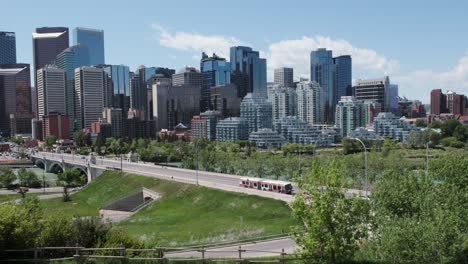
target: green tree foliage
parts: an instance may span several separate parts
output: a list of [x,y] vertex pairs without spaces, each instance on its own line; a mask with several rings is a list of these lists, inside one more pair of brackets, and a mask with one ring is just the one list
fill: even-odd
[[57,175],[58,180],[57,181],[58,185],[63,186],[63,200],[66,201],[70,201],[70,197],[68,192],[68,188],[75,186],[79,186],[85,184],[86,182],[85,177],[81,174],[79,170],[75,169],[71,170],[67,170]]
[[468,125],[464,124],[466,125],[461,125],[457,126],[454,130],[453,136],[459,141],[464,142],[468,142]]
[[50,147],[51,147],[55,144],[57,139],[56,136],[52,135],[47,137],[46,138],[44,141],[45,146]]
[[425,119],[416,119],[415,125],[418,127],[425,127],[427,126],[424,120]]
[[384,157],[388,157],[389,153],[390,155],[391,150],[395,148],[395,141],[394,141],[391,139],[385,138],[387,139],[384,139],[382,150],[382,154]]
[[452,137],[457,127],[463,125],[457,120],[453,119],[449,119],[442,123],[441,127],[442,133],[442,137]]
[[321,262],[330,263],[336,263],[352,258],[354,254],[359,248],[359,242],[367,236],[367,225],[369,214],[369,207],[367,201],[356,197],[349,198],[345,197],[345,179],[343,176],[344,168],[341,162],[334,160],[326,166],[317,162],[313,164],[311,172],[308,177],[303,177],[299,184],[303,192],[296,195],[296,198],[292,205],[293,210],[293,214],[303,225],[295,233],[295,239],[299,246],[302,255],[317,257]]
[[[38,198],[27,198],[22,200],[19,204],[10,203],[0,204],[0,251],[7,249],[26,249],[35,247],[74,246],[77,244],[81,246],[90,248],[97,247],[116,247],[122,245],[128,248],[144,248],[145,246],[142,241],[133,238],[123,229],[115,227],[108,223],[105,223],[98,218],[70,218],[64,215],[56,214],[44,215],[40,208]],[[48,257],[63,257],[62,252],[55,251]],[[153,246],[156,246],[155,241],[151,241]]]
[[16,249],[20,248],[22,249],[34,247],[35,243],[35,240],[39,233],[41,211],[37,199],[25,198],[18,204],[11,203],[1,204],[0,207],[0,250],[7,249]]
[[33,188],[37,188],[41,187],[41,183],[36,174],[32,171],[28,170],[24,168],[20,168],[17,173],[20,186],[24,186]]
[[457,139],[458,138],[452,137],[446,137],[441,140],[441,144],[446,147],[463,148],[465,144]]
[[405,170],[399,170],[387,171],[377,182],[377,187],[372,197],[373,218],[372,231],[372,236],[364,245],[361,252],[362,258],[379,262],[390,263],[466,263],[468,242],[468,217],[467,197],[468,189],[468,158],[457,155],[449,155],[431,163],[429,175]]
[[4,188],[9,188],[17,178],[16,176],[10,168],[5,167],[1,167],[0,170],[0,182]]
[[90,134],[82,131],[78,131],[73,134],[73,139],[76,145],[81,148],[81,147],[90,146],[92,145]]

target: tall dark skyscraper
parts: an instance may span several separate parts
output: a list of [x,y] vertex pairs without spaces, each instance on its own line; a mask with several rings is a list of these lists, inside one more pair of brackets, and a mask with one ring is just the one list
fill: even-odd
[[[37,87],[37,80],[36,75],[38,70],[44,67],[45,65],[54,63],[56,56],[64,50],[69,47],[69,32],[67,27],[44,27],[40,28],[36,28],[36,32],[32,33],[33,49],[33,66],[35,79],[34,86]],[[37,97],[32,99],[37,101]],[[37,113],[37,108],[33,111]]]
[[105,64],[104,36],[104,30],[91,29],[87,28],[78,27],[73,30],[73,45],[77,45],[79,44],[87,46],[89,51],[90,57],[90,65],[94,65]]
[[15,33],[13,32],[4,32],[0,31],[0,64],[15,64],[16,62],[16,42]]
[[311,52],[311,81],[315,81],[322,87],[323,91],[323,98],[325,101],[325,123],[332,123],[334,118],[334,105],[335,101],[334,76],[334,66],[333,62],[332,51],[322,48]]
[[130,107],[130,74],[129,67],[124,65],[100,65],[96,67],[105,69],[104,70],[112,80],[113,93],[112,100],[112,107],[122,109],[122,116],[125,118],[127,114]]
[[344,55],[333,58],[333,60],[335,67],[335,89],[336,93],[335,104],[340,100],[341,96],[352,96],[352,60],[350,55]]
[[237,85],[238,91],[238,96],[243,97],[248,93],[252,93],[256,96],[259,96],[263,98],[267,98],[266,75],[266,59],[260,58],[258,51],[254,51],[249,47],[238,46],[230,48],[230,53],[231,75],[232,73],[231,82]]
[[15,120],[23,120],[29,118],[29,126],[31,125],[31,116],[27,116],[31,114],[31,97],[30,74],[30,64],[5,64],[0,66],[0,133],[4,136],[9,136],[12,129],[11,125],[16,125],[9,121],[12,116],[16,116]]
[[210,105],[211,94],[210,89],[213,87],[228,84],[230,83],[230,79],[231,71],[230,63],[225,60],[227,59],[219,57],[215,53],[211,58],[203,52],[200,66],[200,70],[203,75],[201,102],[201,111],[203,112],[209,109],[212,109]]

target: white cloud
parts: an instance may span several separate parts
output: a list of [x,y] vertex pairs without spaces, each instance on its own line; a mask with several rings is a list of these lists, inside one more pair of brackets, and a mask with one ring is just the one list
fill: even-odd
[[399,84],[400,90],[400,95],[404,95],[411,99],[419,99],[428,104],[430,100],[430,91],[433,89],[452,90],[460,94],[468,95],[468,55],[464,55],[452,69],[444,72],[437,72],[430,70],[419,70],[413,71],[407,74],[396,75],[393,79],[397,83]]
[[344,40],[334,40],[328,37],[321,36],[311,37],[305,36],[299,39],[283,40],[270,45],[267,54],[269,73],[275,68],[286,66],[295,68],[295,76],[309,76],[310,72],[310,51],[320,48],[325,48],[333,50],[333,56],[346,55],[351,55],[353,62],[353,71],[362,72],[369,70],[381,75],[390,74],[398,70],[399,66],[398,62],[394,60],[390,60],[373,50],[364,48],[359,48]]
[[192,52],[206,52],[207,54],[216,53],[223,57],[229,57],[229,48],[232,46],[241,45],[241,41],[233,37],[229,37],[220,35],[205,35],[196,33],[184,32],[170,32],[165,28],[158,24],[153,24],[152,28],[157,31],[157,38],[162,46]]

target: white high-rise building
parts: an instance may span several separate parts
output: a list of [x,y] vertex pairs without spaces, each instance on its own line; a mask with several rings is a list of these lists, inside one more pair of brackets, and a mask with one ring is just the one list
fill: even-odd
[[316,82],[302,81],[297,84],[296,92],[297,94],[297,112],[298,118],[306,122],[311,125],[324,123],[325,119],[325,99],[323,96],[323,90],[321,86]]
[[66,83],[65,70],[59,69],[51,65],[47,65],[37,71],[37,87],[38,109],[38,116],[41,118],[53,112],[62,114],[66,114]]
[[106,80],[107,78],[102,68],[90,67],[85,66],[75,69],[75,103],[76,129],[91,128],[91,123],[96,122],[101,118],[104,106],[104,89],[107,85]]
[[293,68],[289,68],[283,67],[282,68],[278,68],[274,70],[274,83],[279,86],[293,88],[294,86],[294,79]]
[[272,104],[273,114],[273,121],[284,117],[291,116],[295,116],[297,113],[297,96],[296,91],[292,88],[275,86],[275,87],[268,89],[268,101]]
[[335,120],[335,124],[340,130],[340,135],[343,137],[349,136],[349,134],[357,128],[366,126],[366,106],[363,101],[357,100],[351,96],[342,96],[341,99],[336,106]]

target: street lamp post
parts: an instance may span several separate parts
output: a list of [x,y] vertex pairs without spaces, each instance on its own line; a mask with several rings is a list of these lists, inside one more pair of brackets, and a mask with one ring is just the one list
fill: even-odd
[[199,154],[198,143],[197,140],[195,144],[196,150],[196,184],[199,185],[198,175],[199,163]]
[[365,186],[365,196],[368,197],[368,168],[367,153],[367,149],[363,141],[358,138],[352,138],[352,139],[357,141],[361,143],[364,148],[365,164],[365,177],[366,181]]
[[120,159],[121,167],[120,165],[121,168],[121,172],[123,169],[123,161],[122,154],[120,154]]

